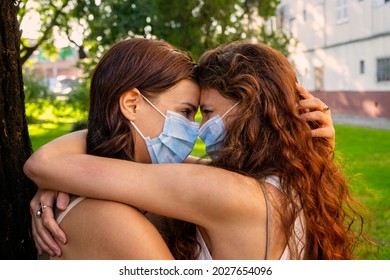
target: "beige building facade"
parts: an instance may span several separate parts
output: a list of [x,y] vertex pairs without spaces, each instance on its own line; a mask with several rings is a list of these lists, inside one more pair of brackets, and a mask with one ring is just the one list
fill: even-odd
[[390,118],[390,0],[282,0],[278,8],[277,16],[273,19],[275,27],[291,34],[297,39],[297,45],[291,48],[290,60],[295,66],[300,83],[325,101],[331,106],[334,113],[375,117]]

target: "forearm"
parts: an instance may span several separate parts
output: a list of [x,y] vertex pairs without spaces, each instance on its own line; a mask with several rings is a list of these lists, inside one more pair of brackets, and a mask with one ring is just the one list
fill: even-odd
[[[104,199],[113,199],[109,192],[103,192],[100,186],[111,186],[110,178],[116,175],[114,170],[103,167],[106,163],[109,167],[112,159],[94,156],[78,153],[64,152],[64,150],[56,151],[54,143],[49,146],[44,146],[32,155],[27,161],[24,166],[24,171],[26,175],[37,184],[40,188],[66,192],[89,197]],[[111,192],[119,192],[119,190],[114,190]],[[126,201],[116,200],[119,202],[124,202]],[[95,184],[98,180],[99,184]]]
[[86,139],[87,131],[85,130],[71,133],[60,137],[44,145],[31,155],[24,165],[23,170],[26,176],[35,182],[42,189],[48,188],[47,189],[57,190],[51,183],[56,178],[61,177],[62,171],[65,166],[61,166],[61,164],[65,164],[62,160],[66,155],[85,154],[86,152]]
[[[142,164],[138,164],[127,161],[82,154],[82,149],[68,147],[72,145],[80,146],[80,141],[73,136],[59,138],[41,148],[31,156],[25,164],[24,169],[25,174],[41,188],[46,189],[50,189],[94,198],[117,201],[138,207],[150,211],[160,211],[157,209],[150,209],[159,205],[156,201],[160,197],[164,197],[174,203],[179,200],[174,198],[176,191],[174,190],[175,186],[171,184],[169,189],[163,190],[169,178],[174,178],[174,169],[163,170],[157,166]],[[165,179],[164,174],[172,174]],[[176,192],[184,191],[183,187]],[[150,170],[146,170],[148,166]]]

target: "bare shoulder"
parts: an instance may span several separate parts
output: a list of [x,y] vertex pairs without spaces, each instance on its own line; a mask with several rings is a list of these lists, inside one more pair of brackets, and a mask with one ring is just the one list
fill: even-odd
[[136,209],[127,205],[110,201],[91,199],[88,198],[82,201],[70,211],[61,224],[61,225],[68,237],[68,243],[62,247],[64,253],[62,258],[67,259],[172,259],[172,256],[158,231],[149,221],[145,216]]

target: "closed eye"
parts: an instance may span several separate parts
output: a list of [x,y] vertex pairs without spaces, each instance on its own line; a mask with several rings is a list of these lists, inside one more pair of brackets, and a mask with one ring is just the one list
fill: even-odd
[[196,113],[198,108],[197,105],[199,104],[196,104],[196,105],[189,102],[183,102],[181,108],[178,108],[180,113],[184,116],[192,121],[194,120],[195,116]]
[[201,108],[201,111],[202,115],[207,115],[212,113],[214,111],[207,109]]
[[184,110],[180,110],[180,111],[184,116],[188,117],[192,111],[191,109],[182,109]]

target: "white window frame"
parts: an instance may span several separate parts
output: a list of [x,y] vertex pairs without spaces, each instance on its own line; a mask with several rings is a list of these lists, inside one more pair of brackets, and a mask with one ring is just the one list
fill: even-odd
[[390,56],[386,57],[383,57],[377,58],[377,70],[377,82],[389,82],[390,80]]
[[390,0],[373,0],[373,3],[374,7],[382,6],[386,4],[389,4],[390,2]]
[[349,20],[349,9],[348,0],[336,0],[336,22],[339,23],[343,23]]
[[359,74],[365,74],[365,62],[364,60],[360,60],[359,65]]

